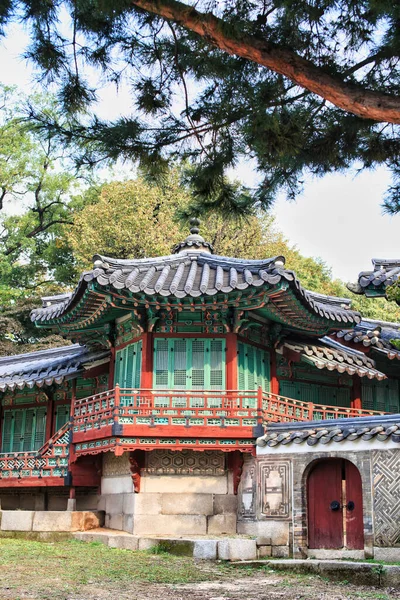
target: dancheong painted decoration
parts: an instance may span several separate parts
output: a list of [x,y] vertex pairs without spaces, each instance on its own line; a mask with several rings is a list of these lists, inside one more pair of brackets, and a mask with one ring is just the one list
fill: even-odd
[[[214,255],[211,245],[200,235],[197,220],[193,220],[190,234],[169,256],[124,260],[95,255],[93,270],[83,273],[73,293],[43,298],[43,305],[30,315],[37,327],[61,333],[70,344],[60,348],[0,359],[1,430],[0,489],[3,504],[19,493],[19,507],[23,507],[25,489],[37,495],[45,487],[47,506],[57,506],[65,495],[84,497],[99,489],[101,480],[119,476],[123,464],[135,492],[142,494],[144,480],[150,494],[153,478],[192,474],[217,478],[229,471],[233,494],[242,486],[242,503],[237,510],[242,519],[290,518],[291,461],[266,462],[259,473],[253,463],[257,438],[259,448],[281,447],[296,440],[308,444],[340,435],[335,428],[319,435],[315,422],[344,423],[387,418],[386,413],[399,413],[399,352],[390,341],[400,337],[399,324],[369,321],[353,310],[348,299],[325,296],[305,290],[281,256],[254,261]],[[318,497],[318,488],[327,476],[323,466],[315,468],[308,484],[312,511]],[[359,477],[342,461],[328,466],[341,490],[343,472],[349,485]],[[359,281],[365,293],[383,282],[365,275]],[[258,505],[254,495],[257,476],[265,492]],[[356,548],[363,542],[358,528],[350,542]],[[315,544],[322,542],[319,529],[309,531]],[[330,545],[335,545],[334,535],[345,535],[333,527]]]

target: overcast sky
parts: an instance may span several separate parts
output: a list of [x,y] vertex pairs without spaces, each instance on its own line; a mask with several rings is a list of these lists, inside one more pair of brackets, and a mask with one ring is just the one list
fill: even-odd
[[[400,224],[400,214],[393,218],[383,214],[380,206],[384,194],[390,182],[390,175],[385,169],[381,168],[371,172],[365,172],[355,177],[353,173],[329,175],[321,179],[306,179],[304,186],[304,192],[295,203],[289,203],[282,198],[278,199],[273,209],[279,228],[292,243],[296,245],[304,255],[322,258],[332,269],[333,275],[347,281],[355,281],[359,270],[371,269],[371,257],[384,258],[400,258],[400,249],[398,241]],[[20,56],[26,41],[20,28],[14,26],[9,32],[8,38],[0,42],[0,60],[1,70],[0,81],[5,84],[18,86],[28,93],[35,89],[31,69]],[[101,115],[105,118],[114,118],[118,112],[131,109],[131,99],[127,89],[122,89],[119,95],[114,88],[101,93]],[[236,172],[237,176],[250,186],[254,183],[254,176],[249,165],[244,164]]]

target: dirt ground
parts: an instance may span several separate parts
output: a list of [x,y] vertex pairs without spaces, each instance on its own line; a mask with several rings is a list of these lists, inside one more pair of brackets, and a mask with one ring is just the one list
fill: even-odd
[[[40,589],[33,590],[31,586],[17,585],[11,589],[6,586],[0,586],[0,600],[49,600],[54,597],[70,600],[188,600],[271,600],[279,599],[290,600],[336,600],[375,599],[388,600],[400,598],[400,590],[375,588],[352,585],[347,582],[330,582],[315,576],[267,573],[255,571],[247,576],[241,577],[233,571],[231,579],[227,580],[224,576],[221,580],[207,581],[185,584],[161,584],[135,581],[129,582],[105,582],[102,586],[97,582],[83,584],[74,589],[61,591],[56,584],[52,591],[51,579],[41,582]],[[215,575],[213,567],[209,565],[210,574]]]
[[276,600],[346,600],[363,599],[400,600],[400,589],[387,589],[353,585],[345,581],[332,582],[318,576],[274,571],[266,566],[261,568],[236,567],[224,562],[197,562],[187,557],[178,557],[163,553],[155,554],[112,549],[99,544],[87,544],[73,541],[53,544],[16,540],[0,539],[0,600]]

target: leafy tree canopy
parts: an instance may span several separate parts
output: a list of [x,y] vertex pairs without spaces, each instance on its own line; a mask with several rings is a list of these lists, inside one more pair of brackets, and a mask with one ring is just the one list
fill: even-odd
[[[250,206],[268,207],[279,189],[285,188],[290,198],[298,193],[304,173],[319,175],[352,167],[362,169],[386,164],[393,172],[393,183],[384,202],[387,211],[394,213],[400,209],[400,179],[398,126],[400,122],[399,75],[400,37],[400,3],[381,0],[201,0],[112,0],[38,1],[28,0],[2,0],[0,10],[0,23],[6,36],[8,23],[20,18],[30,30],[31,44],[25,55],[37,64],[42,82],[56,84],[64,115],[71,116],[66,121],[30,108],[30,116],[65,143],[76,142],[79,162],[93,165],[104,159],[127,158],[137,160],[151,171],[160,172],[170,159],[187,157],[192,163],[191,179],[198,206],[208,203],[242,213]],[[116,122],[105,122],[90,113],[96,101],[98,88],[103,82],[129,85],[132,90],[132,105]],[[253,159],[262,180],[256,191],[227,185],[224,174],[241,159]]]
[[[177,219],[177,215],[184,213],[191,202],[191,194],[182,187],[178,171],[171,171],[163,181],[163,185],[157,187],[140,178],[135,180],[114,182],[104,185],[97,196],[89,189],[86,193],[91,196],[85,204],[84,194],[82,200],[83,207],[74,214],[74,227],[65,229],[66,242],[72,249],[76,261],[77,277],[80,270],[92,268],[92,256],[96,253],[122,258],[157,256],[170,253],[172,247],[188,235],[188,225]],[[321,293],[352,299],[353,308],[360,311],[365,318],[393,321],[400,321],[400,307],[382,298],[373,299],[352,295],[341,280],[332,280],[330,269],[319,259],[303,256],[283,235],[277,228],[273,217],[264,212],[247,217],[226,219],[217,211],[208,211],[201,222],[201,233],[213,245],[215,253],[222,255],[259,259],[280,255],[286,256],[286,268],[293,269],[305,288]]]

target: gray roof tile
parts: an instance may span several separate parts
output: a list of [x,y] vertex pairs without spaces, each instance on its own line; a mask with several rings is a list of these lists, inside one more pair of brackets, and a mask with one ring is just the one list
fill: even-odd
[[58,348],[0,358],[0,391],[28,388],[36,386],[40,387],[54,383],[60,384],[65,378],[74,375],[83,370],[84,364],[93,362],[109,356],[109,350],[90,350],[85,346],[76,344]]
[[284,258],[280,256],[262,260],[252,260],[238,259],[215,255],[203,251],[184,248],[179,253],[162,257],[139,259],[116,259],[99,255],[94,256],[94,269],[83,274],[74,292],[59,299],[45,298],[42,307],[33,311],[31,317],[33,321],[50,321],[64,314],[80,300],[89,281],[94,281],[102,287],[110,286],[117,290],[128,290],[133,293],[143,293],[149,296],[173,297],[178,298],[206,296],[213,296],[219,292],[226,293],[277,284],[283,280],[288,282],[294,293],[307,308],[311,312],[322,317],[345,324],[356,324],[361,318],[359,314],[350,310],[350,300],[321,295],[304,289],[293,272],[284,268]]

